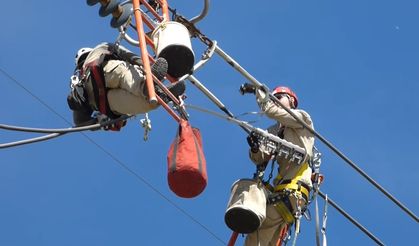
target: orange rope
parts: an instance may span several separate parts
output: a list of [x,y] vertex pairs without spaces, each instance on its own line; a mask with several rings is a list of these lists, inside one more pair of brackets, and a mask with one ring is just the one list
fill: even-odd
[[280,233],[276,246],[281,246],[282,243],[287,235],[288,227],[287,223],[286,225],[284,225],[281,229]]

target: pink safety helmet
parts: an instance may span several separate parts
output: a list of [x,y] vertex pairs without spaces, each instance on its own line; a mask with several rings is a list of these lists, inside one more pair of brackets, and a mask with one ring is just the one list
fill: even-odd
[[298,105],[298,98],[296,94],[289,88],[284,86],[277,86],[272,92],[272,93],[275,97],[276,94],[286,94],[293,98],[294,98],[294,105],[296,109]]

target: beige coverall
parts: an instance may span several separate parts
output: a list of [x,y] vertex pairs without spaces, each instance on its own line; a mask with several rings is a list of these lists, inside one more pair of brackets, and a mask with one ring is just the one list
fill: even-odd
[[[284,130],[284,139],[288,141],[304,148],[307,154],[305,158],[306,163],[312,155],[312,151],[314,143],[314,135],[311,133],[299,123],[287,112],[281,107],[270,100],[265,103],[261,104],[261,108],[269,118],[276,120],[277,124],[268,129],[271,133],[275,134],[279,128],[280,125],[285,127]],[[266,210],[266,218],[259,229],[255,232],[248,234],[245,241],[245,246],[273,246],[277,245],[281,228],[286,225],[284,220],[273,205],[268,204]],[[297,166],[296,164],[290,163],[277,157],[277,162],[280,166],[278,175],[275,180],[278,181],[281,179],[287,180],[294,179],[296,175],[299,171],[302,172],[299,180],[310,187],[312,187],[311,177],[312,171],[310,167],[309,167],[304,170],[300,170],[301,165]],[[250,158],[257,165],[267,162],[271,157],[264,150],[262,146],[257,153],[249,152]],[[310,126],[313,127],[313,123],[309,114],[303,110],[297,109],[291,109],[297,116]],[[296,200],[291,197],[290,198],[292,206],[295,206]]]
[[[134,65],[126,61],[118,60],[109,60],[104,62],[103,67],[105,85],[108,89],[107,96],[109,106],[112,112],[118,115],[128,114],[129,115],[133,115],[147,112],[157,108],[158,106],[149,103],[147,96],[145,93],[146,89],[145,76],[138,65]],[[102,43],[94,48],[87,57],[84,64],[87,64],[108,53],[108,43]],[[86,82],[86,89],[89,100],[89,103],[92,107],[98,109],[94,97],[91,77],[90,75]],[[119,46],[120,51],[127,53],[131,53],[121,46]]]

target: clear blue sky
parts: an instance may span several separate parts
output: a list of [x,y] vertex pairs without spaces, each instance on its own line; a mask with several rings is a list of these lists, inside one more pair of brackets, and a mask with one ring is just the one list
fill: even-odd
[[[272,88],[279,84],[291,86],[298,94],[301,106],[311,114],[316,129],[339,148],[391,193],[417,214],[419,210],[417,183],[419,176],[418,137],[419,43],[418,14],[419,2],[411,0],[331,1],[286,0],[257,2],[232,0],[220,1],[212,0],[209,16],[197,25],[209,37],[218,41],[219,45],[260,81]],[[139,124],[141,116],[133,120],[119,133],[99,131],[68,135],[46,142],[0,150],[0,246],[40,245],[45,246],[90,245],[222,245],[229,240],[230,232],[223,220],[231,185],[237,179],[251,176],[254,168],[247,156],[246,135],[238,126],[190,109],[191,123],[202,131],[209,178],[207,188],[199,197],[192,199],[179,198],[169,190],[167,183],[166,154],[178,126],[162,108],[151,113],[153,128],[148,143],[142,140],[143,131]],[[83,1],[29,1],[15,0],[2,2],[0,50],[0,67],[27,89],[31,94],[0,72],[1,108],[0,123],[43,128],[67,128],[72,117],[65,101],[68,90],[68,80],[73,70],[74,55],[78,48],[116,39],[117,32],[109,26],[110,18],[99,18],[98,6],[90,7]],[[378,237],[387,245],[410,245],[417,239],[418,225],[318,140],[317,145],[324,155],[322,170],[326,177],[322,190]],[[241,96],[237,89],[246,80],[219,58],[215,57],[195,75],[236,114],[258,110],[253,96]],[[375,245],[372,241],[330,206],[327,233],[329,245]],[[172,0],[169,4],[190,19],[199,13],[204,2]],[[187,86],[188,103],[217,111],[216,107],[189,82]],[[303,221],[299,245],[315,245],[314,222]],[[1,143],[38,135],[1,131]],[[260,117],[257,126],[266,127],[272,122]],[[197,58],[201,55],[202,45],[194,40]],[[138,53],[138,48],[124,44]],[[239,238],[237,245],[242,245],[243,239]],[[121,166],[128,167],[136,176]]]

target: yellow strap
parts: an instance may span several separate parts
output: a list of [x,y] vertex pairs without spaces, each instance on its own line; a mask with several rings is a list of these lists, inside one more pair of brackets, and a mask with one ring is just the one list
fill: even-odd
[[[298,171],[292,180],[294,181],[295,180],[301,180],[302,176],[304,171],[308,169],[306,168],[309,168],[309,166],[307,162],[303,164],[302,164]],[[280,182],[283,178],[279,173],[278,174],[274,180],[274,185],[276,182]]]
[[295,180],[301,180],[302,176],[304,171],[308,169],[306,168],[309,168],[309,166],[307,162],[303,164],[302,164],[300,168],[295,176],[292,180],[294,181]]
[[284,203],[281,200],[281,202],[274,204],[274,208],[275,207],[277,211],[286,222],[286,223],[290,224],[293,223],[294,219],[294,217]]
[[[290,189],[300,191],[308,198],[309,196],[309,192],[305,187],[301,186],[300,185],[300,189],[298,189],[298,184],[296,183],[300,180],[301,180],[303,172],[309,168],[309,166],[307,162],[303,164],[302,164],[300,168],[295,176],[291,181],[291,183],[285,184],[280,184],[275,187],[275,191],[280,191],[284,189]],[[274,179],[279,181],[283,179],[282,178],[278,173],[278,176]]]

